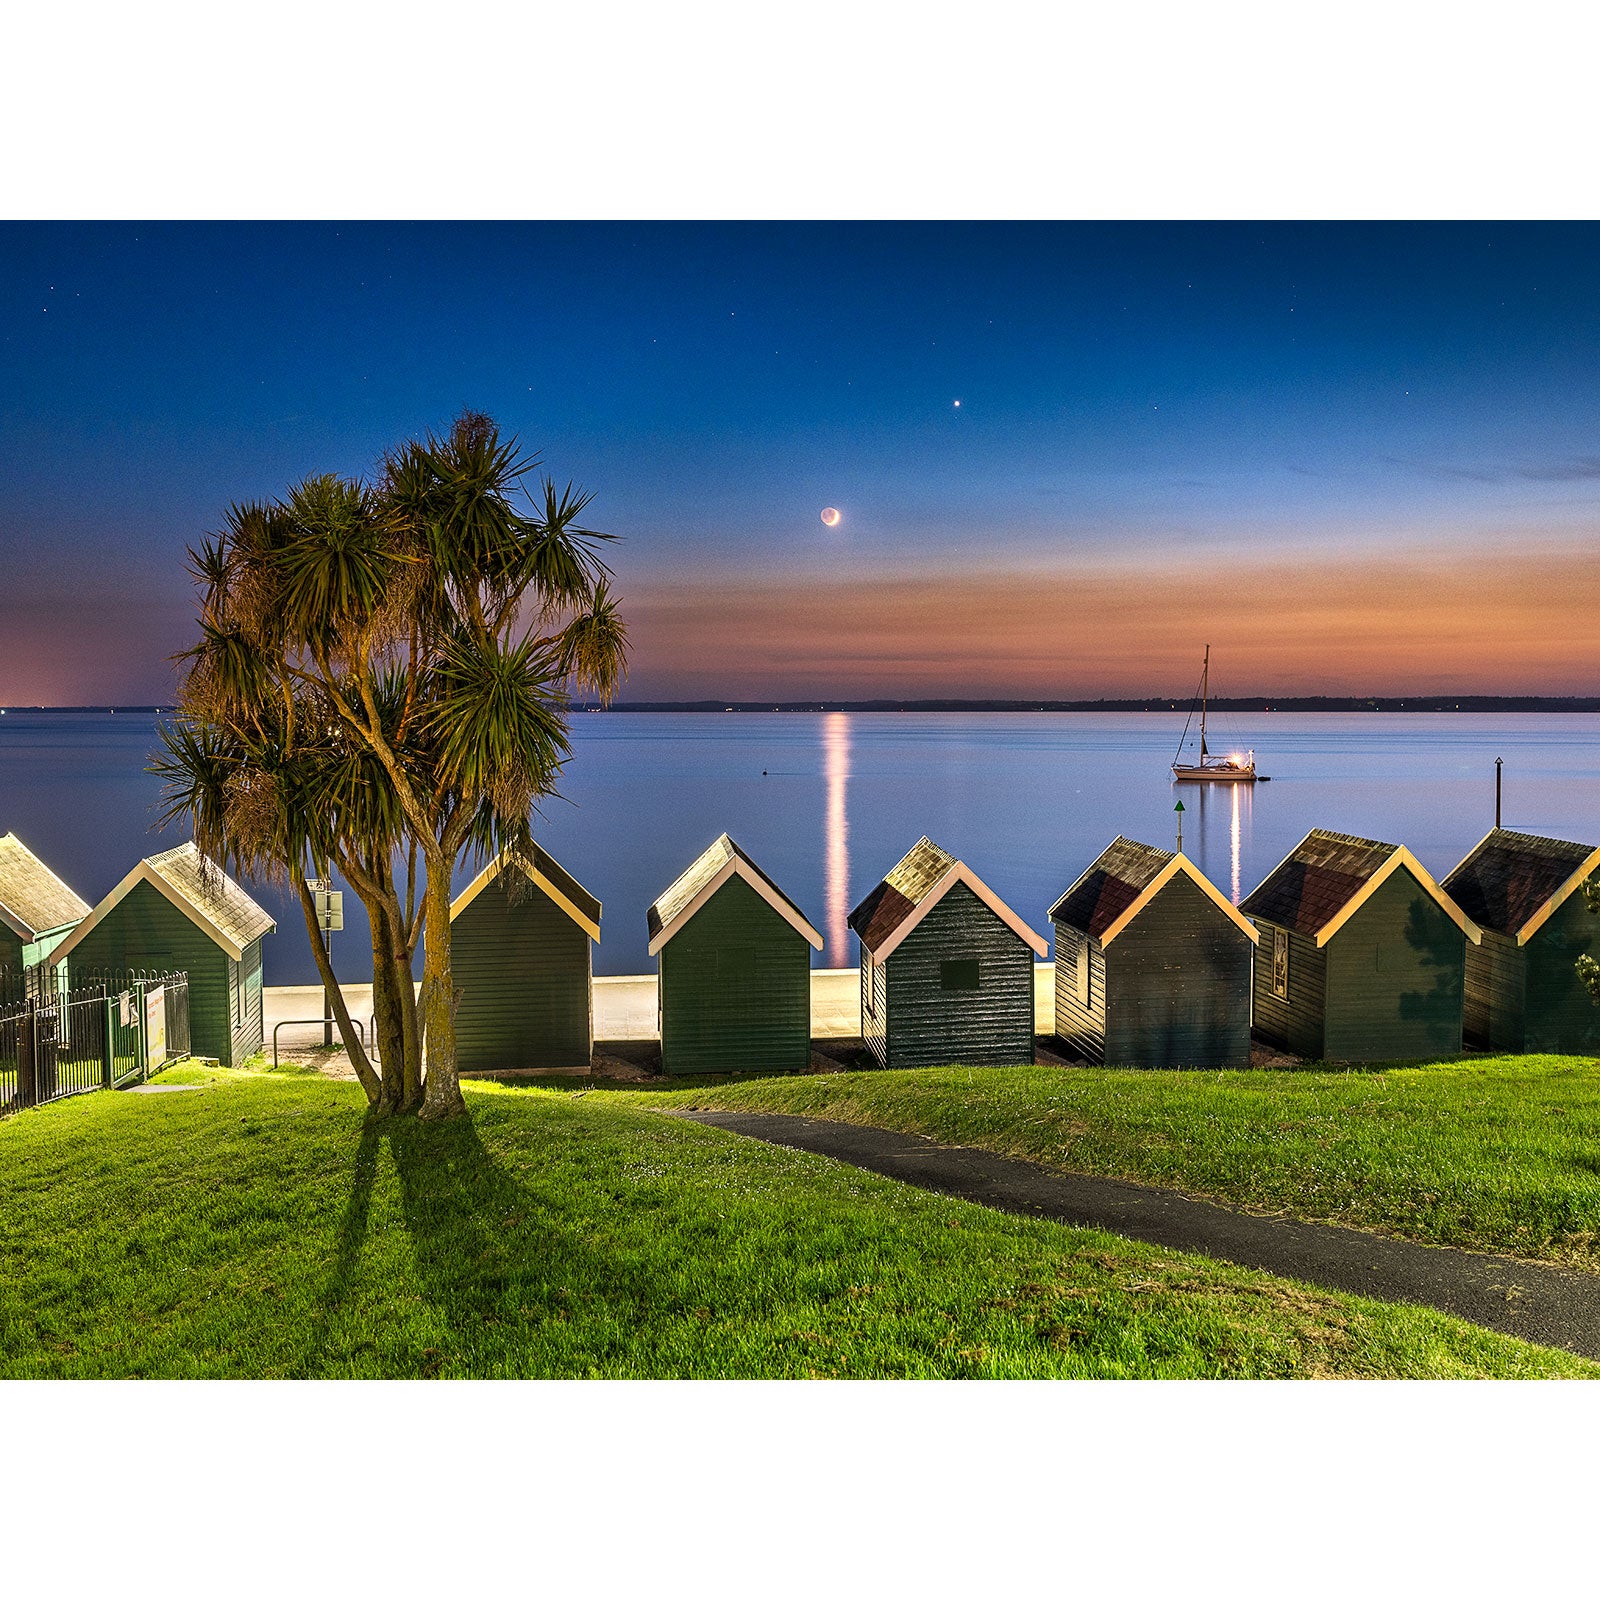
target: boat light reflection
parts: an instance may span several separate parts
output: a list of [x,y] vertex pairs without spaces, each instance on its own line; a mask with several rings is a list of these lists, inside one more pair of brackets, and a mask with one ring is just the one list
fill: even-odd
[[1241,821],[1242,807],[1241,790],[1246,786],[1236,783],[1231,786],[1230,849],[1231,867],[1231,902],[1237,907],[1241,898]]

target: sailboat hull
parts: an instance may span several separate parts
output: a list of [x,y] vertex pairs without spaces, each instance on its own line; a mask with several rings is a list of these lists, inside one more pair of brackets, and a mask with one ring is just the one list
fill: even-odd
[[1172,769],[1174,782],[1238,783],[1253,783],[1258,781],[1254,765],[1242,766],[1230,765],[1185,766],[1175,765]]

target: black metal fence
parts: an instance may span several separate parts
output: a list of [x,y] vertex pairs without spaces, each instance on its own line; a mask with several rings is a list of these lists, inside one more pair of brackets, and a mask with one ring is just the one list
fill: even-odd
[[186,972],[73,973],[70,989],[55,982],[28,983],[21,1002],[0,1000],[0,1112],[42,1104],[74,1094],[115,1087],[146,1078],[167,1063],[190,1053],[188,983]]
[[7,1011],[21,1006],[31,999],[41,1004],[54,1003],[59,988],[66,986],[67,974],[62,968],[49,965],[42,961],[32,966],[0,965],[0,1011]]

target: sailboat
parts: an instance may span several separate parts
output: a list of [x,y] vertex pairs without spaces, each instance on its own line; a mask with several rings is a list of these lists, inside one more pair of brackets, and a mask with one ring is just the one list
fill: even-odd
[[[1252,750],[1243,759],[1212,757],[1206,740],[1209,668],[1209,646],[1207,644],[1198,695],[1192,704],[1172,769],[1173,781],[1240,783],[1258,782]],[[1193,717],[1196,701],[1200,710],[1200,760],[1198,764],[1185,764],[1180,760]]]

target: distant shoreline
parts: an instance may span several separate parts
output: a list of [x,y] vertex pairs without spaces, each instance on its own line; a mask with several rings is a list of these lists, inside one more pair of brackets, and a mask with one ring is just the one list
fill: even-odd
[[[1187,698],[1151,697],[1136,699],[1068,700],[983,700],[963,699],[885,700],[848,700],[789,702],[751,701],[623,702],[608,708],[617,712],[909,712],[975,711],[1020,713],[1057,712],[1187,712],[1192,702]],[[1461,696],[1399,697],[1211,697],[1211,709],[1230,712],[1462,712],[1600,712],[1600,696],[1572,697],[1532,696]],[[588,712],[602,709],[589,703],[574,708]]]
[[[728,701],[720,700],[620,702],[606,709],[590,703],[575,703],[573,710],[582,712],[669,713],[966,712],[1026,713],[1188,712],[1190,700],[1165,697],[1128,699],[1072,700],[969,699],[780,701]],[[1436,696],[1397,697],[1260,696],[1211,698],[1211,709],[1228,712],[1380,713],[1600,713],[1600,696]],[[154,715],[175,710],[171,705],[11,706],[0,708],[0,714],[109,714]]]

